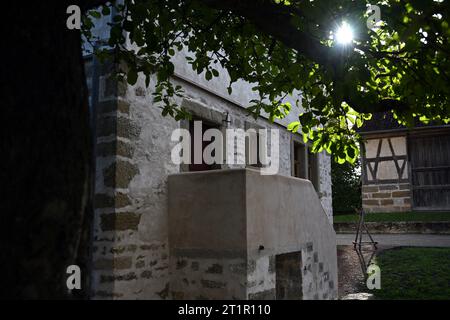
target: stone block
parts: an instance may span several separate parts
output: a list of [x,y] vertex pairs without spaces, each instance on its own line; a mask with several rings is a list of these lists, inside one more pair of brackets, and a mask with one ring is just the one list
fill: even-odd
[[194,271],[198,271],[199,269],[199,263],[197,262],[192,262],[191,265],[191,269]]
[[141,130],[139,126],[134,123],[131,119],[123,117],[118,117],[117,120],[117,131],[116,133],[118,137],[121,137],[133,140],[139,137]]
[[256,268],[256,261],[254,260],[249,260],[247,264],[247,272],[250,274],[254,272]]
[[392,197],[410,197],[410,191],[406,190],[402,190],[404,191],[396,191],[392,192]]
[[136,87],[135,90],[135,95],[141,97],[145,97],[146,93],[146,92],[145,88],[141,87]]
[[104,170],[103,175],[104,173],[104,182],[105,186],[115,188],[113,187],[120,188],[127,188],[130,182],[139,172],[137,166],[127,161],[119,160],[112,164]]
[[231,264],[230,266],[230,270],[231,272],[236,274],[245,275],[246,273],[247,268],[247,264],[245,263],[238,263],[236,264]]
[[146,270],[142,272],[140,276],[142,277],[140,278],[144,278],[148,279],[152,277],[152,271],[148,270]]
[[394,203],[395,202],[391,199],[381,199],[380,201],[380,205],[393,205]]
[[111,282],[120,281],[129,281],[137,279],[137,275],[133,272],[128,273],[123,275],[101,275],[100,280],[101,283]]
[[410,185],[409,183],[407,184],[403,184],[399,185],[399,189],[402,190],[408,190],[410,189]]
[[206,288],[216,289],[221,288],[222,288],[226,287],[226,283],[224,282],[208,280],[202,279],[201,282],[202,286]]
[[104,258],[96,260],[94,263],[94,268],[98,270],[114,270],[127,269],[131,268],[132,264],[132,258],[130,257],[117,257],[113,259],[108,259]]
[[129,118],[120,116],[108,116],[110,117],[99,118],[97,126],[97,137],[113,136],[125,138],[131,140],[137,139],[139,136],[141,131],[140,127]]
[[122,208],[132,204],[127,194],[121,193],[120,192],[115,194],[115,208]]
[[131,202],[127,195],[123,193],[116,193],[116,195],[115,196],[111,196],[106,194],[96,194],[94,200],[94,204],[95,208],[120,208],[125,207],[131,204]]
[[178,260],[176,264],[176,268],[177,270],[182,269],[184,269],[187,265],[187,260]]
[[367,193],[378,192],[379,190],[378,186],[362,186],[362,191],[363,193]]
[[219,264],[216,263],[212,265],[206,270],[206,273],[218,274],[222,274],[223,272],[223,266]]
[[363,199],[362,201],[363,205],[368,205],[370,206],[375,205],[379,205],[379,200],[369,199]]
[[117,111],[128,115],[130,111],[130,105],[128,101],[122,99],[118,99],[117,102]]
[[248,299],[251,300],[275,300],[276,298],[276,290],[274,289],[269,289],[267,290],[266,290],[254,293],[250,293],[248,296]]
[[141,215],[136,213],[128,212],[122,213],[110,213],[101,215],[101,227],[103,231],[110,231],[114,230],[118,231],[131,230],[137,230],[140,221]]
[[379,191],[387,191],[398,190],[398,185],[379,185]]
[[379,193],[374,193],[372,194],[372,198],[389,198],[391,197],[391,193],[385,192],[377,192]]

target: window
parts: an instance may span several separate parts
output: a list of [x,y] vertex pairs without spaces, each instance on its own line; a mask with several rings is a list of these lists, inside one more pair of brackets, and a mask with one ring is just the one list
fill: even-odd
[[319,174],[318,165],[317,154],[311,152],[310,148],[308,148],[308,178],[312,183],[316,190],[317,191],[319,191],[318,185],[319,183]]
[[306,161],[305,152],[305,147],[302,143],[295,141],[294,140],[293,153],[293,176],[295,177],[307,179],[307,173],[305,169],[305,159]]
[[249,133],[246,138],[246,142],[247,156],[246,154],[247,164],[250,166],[259,168],[263,166],[262,164],[260,152],[261,152],[260,137],[260,135],[256,128],[253,132],[253,130],[248,130],[247,132]]
[[[189,171],[205,171],[210,170],[221,169],[221,165],[216,163],[210,164],[205,163],[203,156],[203,152],[206,147],[210,144],[214,142],[214,138],[210,141],[203,141],[203,136],[205,132],[209,129],[216,129],[220,130],[220,125],[215,124],[204,120],[199,118],[193,118],[189,123],[189,129],[191,140],[191,160],[189,166]],[[201,121],[201,130],[202,128],[201,135],[202,135],[201,140],[202,159],[202,163],[194,163],[194,151],[196,141],[194,133],[194,122],[198,122]],[[215,156],[215,149],[212,153],[212,156]]]
[[261,168],[265,166],[267,152],[271,151],[267,149],[268,147],[270,134],[267,136],[261,136],[260,130],[269,129],[261,125],[253,122],[246,121],[245,124],[245,146],[246,152],[245,157],[246,161],[246,165],[252,167],[257,168]]
[[318,191],[319,179],[318,161],[317,154],[311,152],[310,148],[298,140],[293,139],[292,154],[292,174],[294,177],[306,179],[310,180],[317,191]]

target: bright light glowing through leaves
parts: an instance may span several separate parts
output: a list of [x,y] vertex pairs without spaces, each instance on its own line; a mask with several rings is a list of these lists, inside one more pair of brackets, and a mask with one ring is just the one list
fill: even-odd
[[353,38],[353,31],[351,27],[348,23],[344,22],[343,22],[336,32],[335,37],[335,39],[339,44],[346,45],[352,42]]

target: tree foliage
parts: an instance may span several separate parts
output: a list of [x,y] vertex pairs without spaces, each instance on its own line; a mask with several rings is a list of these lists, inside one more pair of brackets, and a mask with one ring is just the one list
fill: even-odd
[[[305,140],[310,140],[314,151],[326,150],[340,162],[354,162],[358,155],[356,128],[361,126],[371,113],[381,111],[392,112],[401,124],[412,125],[416,117],[425,122],[433,120],[448,123],[450,119],[450,45],[450,8],[449,1],[434,0],[370,1],[381,9],[381,21],[376,29],[367,29],[369,2],[364,0],[283,0],[126,0],[117,4],[107,4],[99,11],[92,11],[85,17],[84,25],[87,36],[92,25],[90,20],[109,13],[112,5],[115,9],[109,42],[114,58],[128,66],[119,72],[133,85],[136,81],[139,73],[145,74],[147,86],[152,75],[156,75],[157,82],[153,100],[162,108],[162,113],[180,119],[190,115],[175,103],[173,97],[183,95],[183,90],[170,82],[175,68],[170,58],[186,47],[189,51],[186,60],[192,68],[208,80],[219,75],[219,65],[228,72],[231,80],[227,90],[232,91],[231,84],[241,79],[252,83],[260,98],[249,102],[248,110],[256,116],[265,111],[271,119],[284,117],[292,108],[282,100],[287,95],[300,90],[302,111],[298,120],[288,127],[293,131],[301,130]],[[356,31],[354,41],[345,47],[333,41],[333,33],[344,20]],[[105,55],[106,51],[97,54]]]
[[339,164],[333,161],[331,167],[333,210],[334,215],[345,214],[351,214],[355,213],[355,209],[360,209],[362,204],[361,201],[361,179],[360,164],[359,160],[356,160],[355,165],[349,163]]

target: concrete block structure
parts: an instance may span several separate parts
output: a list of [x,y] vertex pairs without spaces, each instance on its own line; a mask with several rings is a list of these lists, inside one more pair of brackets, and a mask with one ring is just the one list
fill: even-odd
[[337,270],[335,233],[326,215],[310,181],[283,176],[263,176],[253,169],[232,169],[183,173],[169,176],[169,238],[171,279],[170,290],[174,298],[183,299],[215,298],[221,299],[337,299]]

